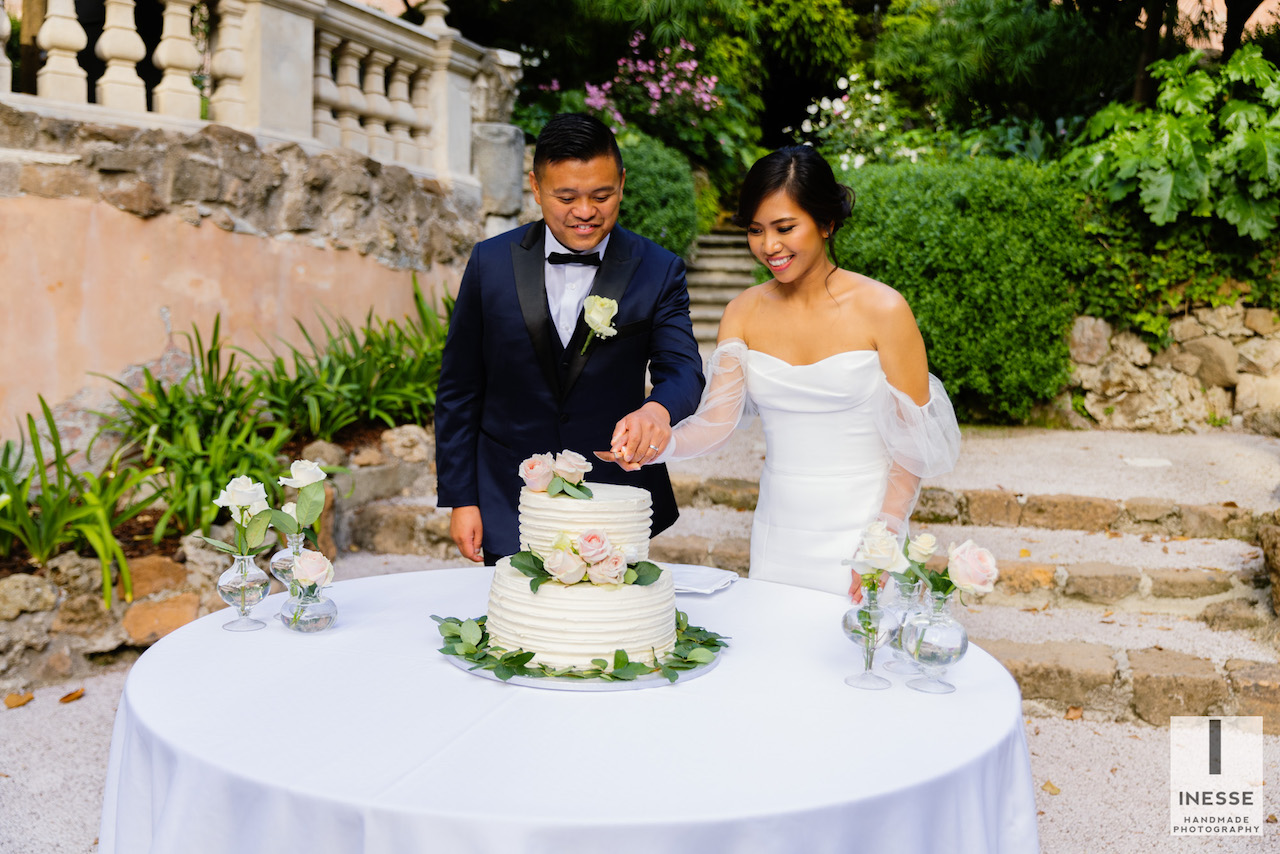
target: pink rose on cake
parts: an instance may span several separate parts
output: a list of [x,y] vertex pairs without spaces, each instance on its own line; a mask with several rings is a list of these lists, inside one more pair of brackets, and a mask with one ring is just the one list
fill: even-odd
[[952,545],[948,550],[949,559],[947,571],[951,580],[957,588],[969,593],[988,593],[993,590],[994,582],[998,575],[998,568],[994,557],[990,551],[977,545],[971,540],[966,540],[958,546]]
[[589,529],[581,534],[576,540],[577,553],[586,561],[592,565],[603,560],[613,552],[613,547],[604,531],[597,529]]
[[535,454],[521,463],[519,473],[528,488],[535,492],[545,492],[556,473],[554,469],[555,460],[550,453],[546,454]]
[[556,548],[545,558],[543,568],[557,581],[565,585],[572,585],[582,580],[587,570],[587,565],[579,556],[572,551],[567,549]]
[[587,569],[587,576],[592,583],[599,585],[624,583],[627,570],[627,563],[620,551],[610,554],[599,562],[591,564]]
[[581,455],[570,450],[565,450],[556,456],[553,467],[554,473],[568,483],[576,485],[581,483],[585,474],[592,470],[593,466]]

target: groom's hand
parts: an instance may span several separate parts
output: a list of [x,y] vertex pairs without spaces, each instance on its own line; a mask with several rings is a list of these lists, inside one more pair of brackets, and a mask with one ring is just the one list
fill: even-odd
[[615,456],[615,460],[625,470],[634,471],[658,457],[665,448],[671,434],[670,414],[666,408],[657,402],[649,401],[639,409],[627,415],[616,424],[611,443],[611,449]]
[[475,562],[483,562],[482,539],[482,521],[478,506],[460,506],[452,509],[450,521],[450,535],[464,557]]

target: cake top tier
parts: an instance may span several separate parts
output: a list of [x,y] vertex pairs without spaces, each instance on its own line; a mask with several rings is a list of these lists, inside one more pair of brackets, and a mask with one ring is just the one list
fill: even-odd
[[563,495],[551,496],[544,492],[536,492],[526,487],[522,489],[518,506],[521,549],[544,555],[549,554],[555,542],[562,534],[574,538],[589,530],[603,530],[613,546],[623,550],[629,563],[647,559],[652,511],[650,493],[642,488],[603,483],[591,485],[592,499],[576,499]]

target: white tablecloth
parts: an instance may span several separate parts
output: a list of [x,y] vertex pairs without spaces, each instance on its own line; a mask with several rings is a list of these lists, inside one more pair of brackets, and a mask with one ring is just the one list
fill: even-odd
[[[952,854],[1038,851],[1031,777],[1016,683],[996,661],[975,646],[950,673],[957,692],[939,697],[908,690],[898,676],[889,690],[872,692],[846,687],[841,678],[859,667],[855,649],[838,627],[846,602],[828,593],[747,580],[714,594],[677,597],[692,622],[733,637],[716,669],[697,679],[642,691],[572,693],[499,684],[458,669],[436,651],[442,642],[430,615],[469,617],[484,613],[491,572],[468,567],[339,582],[330,591],[340,610],[337,625],[322,634],[299,636],[275,622],[252,634],[224,632],[229,611],[209,615],[165,637],[138,660],[126,682],[112,741],[100,839],[102,854],[241,854],[290,852],[408,854],[420,852],[707,854],[717,852]],[[265,620],[283,601],[274,595],[254,613]]]

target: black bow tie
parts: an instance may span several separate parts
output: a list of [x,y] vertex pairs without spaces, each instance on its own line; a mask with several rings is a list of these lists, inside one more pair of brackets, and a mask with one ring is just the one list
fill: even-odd
[[601,258],[598,253],[582,254],[553,252],[548,255],[548,262],[553,265],[568,264],[575,264],[595,266],[600,266],[601,262]]

